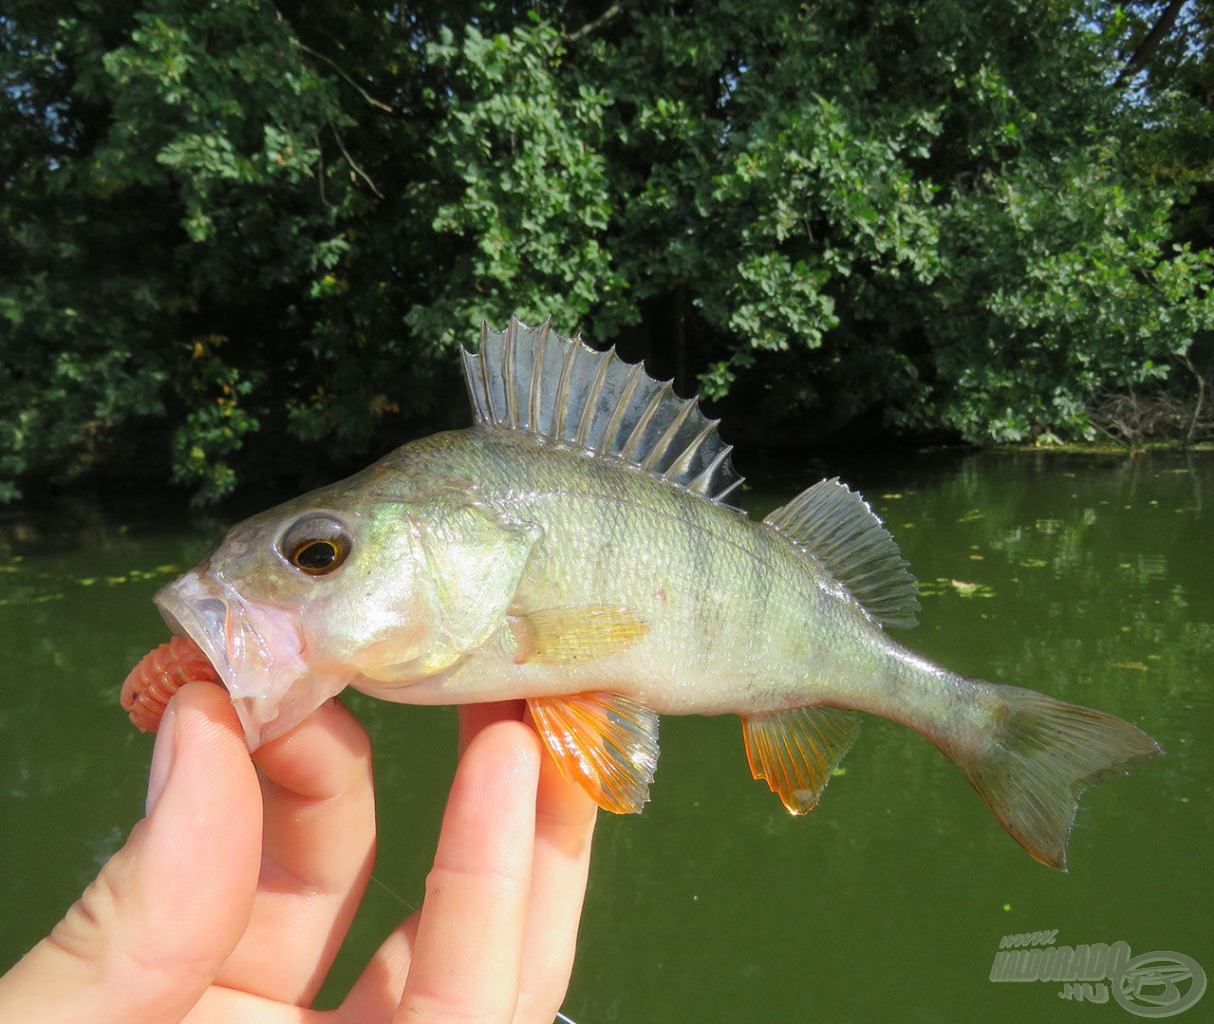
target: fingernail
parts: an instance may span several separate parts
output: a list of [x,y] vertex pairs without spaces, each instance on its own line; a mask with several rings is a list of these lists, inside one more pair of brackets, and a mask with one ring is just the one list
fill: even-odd
[[173,765],[177,716],[175,706],[171,702],[162,718],[157,734],[150,771],[146,804],[146,815],[151,814],[168,780]]

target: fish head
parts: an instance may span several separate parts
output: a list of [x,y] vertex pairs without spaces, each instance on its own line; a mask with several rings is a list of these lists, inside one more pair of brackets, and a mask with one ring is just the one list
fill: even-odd
[[404,664],[421,657],[434,642],[433,590],[425,565],[415,508],[357,477],[282,504],[233,527],[197,566],[160,590],[154,599],[169,628],[199,644],[229,691],[251,750],[289,730],[324,702],[361,677],[363,669],[386,662]]

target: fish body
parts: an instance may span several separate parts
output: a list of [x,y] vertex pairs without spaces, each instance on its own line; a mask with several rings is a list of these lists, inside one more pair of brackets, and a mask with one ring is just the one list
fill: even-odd
[[890,536],[861,498],[838,481],[822,481],[758,523],[727,500],[739,482],[713,424],[635,367],[558,335],[513,322],[505,332],[483,332],[479,354],[463,354],[476,426],[410,443],[353,477],[284,504],[235,527],[206,560],[156,598],[171,627],[198,642],[231,692],[252,746],[281,733],[347,684],[381,698],[425,705],[526,698],[543,740],[563,771],[612,811],[640,811],[656,766],[658,717],[663,714],[739,714],[750,766],[795,814],[812,808],[857,733],[859,710],[894,719],[922,732],[959,766],[1012,836],[1040,861],[1064,868],[1066,843],[1081,789],[1158,754],[1156,743],[1130,723],[1027,690],[963,678],[920,657],[893,639],[886,627],[914,624],[915,585]]
[[[516,523],[531,549],[503,621],[492,636],[451,666],[425,677],[402,679],[409,692],[364,680],[355,685],[376,695],[419,704],[448,704],[566,694],[572,688],[621,692],[663,714],[743,714],[830,703],[881,713],[912,713],[913,697],[901,692],[909,685],[926,694],[947,674],[900,646],[813,557],[809,557],[774,527],[724,508],[623,462],[605,463],[518,432],[470,430],[442,434],[404,446],[379,464],[380,472],[395,479],[442,482],[440,491],[427,500],[419,494],[414,514],[444,522],[443,503],[452,501],[452,518],[468,500],[494,521]],[[643,625],[643,632],[626,644],[590,641],[590,656],[543,660],[519,656],[527,627],[510,622],[550,609],[568,609],[568,624],[576,626],[581,609],[614,609]]]

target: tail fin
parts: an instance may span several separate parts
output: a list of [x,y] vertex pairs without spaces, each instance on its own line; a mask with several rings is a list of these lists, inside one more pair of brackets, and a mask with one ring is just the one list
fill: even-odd
[[1098,711],[1060,701],[1026,689],[989,683],[978,683],[992,695],[991,729],[984,731],[979,745],[966,749],[950,745],[944,752],[960,767],[1005,830],[1036,860],[1065,872],[1066,849],[1082,790],[1156,757],[1162,751],[1154,739],[1130,723]]

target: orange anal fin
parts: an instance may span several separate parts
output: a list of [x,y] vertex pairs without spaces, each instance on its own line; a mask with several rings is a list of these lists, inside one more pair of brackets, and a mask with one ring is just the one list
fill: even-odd
[[639,813],[648,799],[649,786],[653,779],[658,759],[658,715],[645,705],[621,695],[607,692],[591,692],[557,697],[528,698],[527,704],[540,735],[564,778],[581,786],[600,807],[615,813]]
[[806,813],[816,805],[834,770],[857,737],[860,719],[854,712],[830,707],[809,707],[742,716],[743,732],[749,765],[754,778],[766,780],[771,790],[778,794],[788,812],[797,815]]

